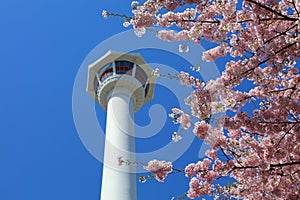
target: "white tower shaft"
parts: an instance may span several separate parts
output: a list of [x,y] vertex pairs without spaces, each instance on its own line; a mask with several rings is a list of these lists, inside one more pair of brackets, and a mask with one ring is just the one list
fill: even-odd
[[[107,112],[106,135],[104,153],[103,172],[101,190],[101,200],[136,200],[136,166],[133,164],[126,164],[127,160],[131,162],[136,161],[135,156],[134,121],[134,112],[138,111],[143,105],[152,100],[154,93],[155,77],[151,75],[152,70],[145,62],[140,55],[134,54],[126,54],[110,51],[109,50],[106,54],[93,63],[89,65],[87,91],[100,105]],[[124,162],[120,163],[119,157]]]
[[136,200],[136,186],[135,165],[128,165],[123,162],[121,166],[118,160],[121,156],[123,161],[128,161],[126,160],[135,161],[134,151],[135,153],[134,128],[134,103],[130,96],[132,92],[124,88],[119,88],[114,90],[108,98],[107,111],[106,134],[104,157],[104,164],[102,180],[101,200]]

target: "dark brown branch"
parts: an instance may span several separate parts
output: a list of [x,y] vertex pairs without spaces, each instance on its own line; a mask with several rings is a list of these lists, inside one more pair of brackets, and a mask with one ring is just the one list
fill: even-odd
[[[179,20],[168,20],[169,23],[187,22],[192,22],[196,23],[197,22],[201,23],[216,24],[220,24],[221,21],[219,20],[214,20],[216,21],[210,20],[200,20],[202,21],[187,19],[188,20],[181,19]],[[287,21],[291,21],[290,19],[286,18],[261,18],[263,19],[259,19],[259,21],[263,21],[278,20]],[[248,20],[244,20],[236,22],[239,23],[252,22],[255,20],[249,19]]]
[[291,129],[290,127],[289,130],[286,132],[284,134],[281,138],[277,143],[275,146],[275,148],[277,148],[281,142],[290,131],[294,128],[296,124],[295,123],[292,127],[291,125]]
[[174,172],[174,173],[179,172],[185,172],[185,170],[180,169],[172,168]]
[[298,11],[294,0],[292,0],[292,3],[294,8],[297,13],[297,14],[299,18],[299,11]]
[[293,174],[295,174],[299,172],[300,172],[300,170],[295,171]]
[[[290,21],[292,21],[290,19],[284,18],[263,18],[258,20],[263,21],[277,20]],[[297,20],[292,20],[294,21],[295,21]],[[294,18],[293,17],[293,19],[294,19]]]
[[252,135],[265,136],[263,134],[255,133],[250,132],[243,129],[242,130],[242,131],[248,134]]
[[[260,62],[259,64],[258,62],[258,65],[247,70],[241,73],[241,75],[243,75],[245,77],[252,71],[257,67],[265,63],[271,59],[270,57],[266,59],[265,60]],[[281,49],[277,51],[276,51],[274,55],[275,55],[296,44],[298,42],[294,42],[294,43],[289,44]],[[256,50],[256,51],[257,52],[259,49]],[[254,52],[253,55],[255,55]],[[237,78],[233,79],[234,80]]]
[[124,14],[112,13],[108,13],[106,14],[110,17],[119,17],[125,19],[129,21],[132,19],[134,19],[134,17],[131,17]]
[[208,23],[214,24],[218,24],[221,22],[219,20],[215,21],[210,21],[206,20],[202,21],[194,20],[187,20],[182,19],[178,20],[177,21],[175,20],[169,20],[167,21],[171,23],[184,22],[193,22]]
[[[300,161],[296,161],[296,162],[287,163],[271,164],[270,163],[270,168],[283,167],[285,166],[298,165],[300,164]],[[242,167],[234,166],[231,171],[235,170],[236,169],[250,169],[257,168],[260,166],[246,166]]]
[[239,21],[236,23],[241,23],[250,22],[254,21],[251,19],[246,20]]
[[296,162],[287,163],[277,164],[272,164],[271,163],[270,168],[279,167],[288,166],[300,164],[300,161],[296,161]]
[[285,31],[271,38],[264,42],[264,44],[266,44],[276,38],[286,34],[288,31],[298,26],[297,25],[296,23],[295,25],[289,28]]
[[262,121],[257,123],[262,124],[299,124],[300,122],[287,121],[283,122],[285,121],[273,121],[275,122],[267,121]]
[[235,160],[237,161],[240,166],[244,166],[242,164],[237,157],[238,155],[238,154],[229,148],[229,150],[232,154]]
[[293,42],[295,43],[292,43],[275,52],[275,55],[288,48],[296,44],[298,42]]
[[295,89],[296,89],[296,85],[292,86],[294,87],[290,87],[281,89],[268,91],[268,93],[275,93],[284,91],[292,89],[292,90]]
[[291,18],[288,16],[284,15],[281,13],[272,9],[272,8],[266,6],[258,2],[251,0],[245,0],[247,1],[257,5],[260,7],[265,9],[277,15],[290,20],[291,21],[295,21],[299,20],[295,18]]
[[224,151],[222,147],[219,145],[218,145],[220,148],[223,154],[227,159],[227,160],[231,160],[230,159]]

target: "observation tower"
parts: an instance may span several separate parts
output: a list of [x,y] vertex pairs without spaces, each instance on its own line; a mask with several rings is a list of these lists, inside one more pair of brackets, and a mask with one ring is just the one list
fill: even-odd
[[101,191],[101,200],[136,200],[136,183],[135,166],[125,164],[121,161],[135,161],[134,115],[134,112],[138,111],[141,107],[153,98],[155,79],[151,74],[152,70],[145,62],[141,56],[137,54],[123,54],[118,52],[108,51],[105,55],[93,63],[89,65],[88,74],[87,92],[94,98],[107,113],[106,126],[106,137],[104,151],[104,158]]

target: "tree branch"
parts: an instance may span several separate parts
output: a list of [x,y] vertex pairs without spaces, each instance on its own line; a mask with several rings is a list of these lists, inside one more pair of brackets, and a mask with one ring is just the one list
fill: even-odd
[[275,52],[275,55],[288,48],[296,44],[298,42],[293,42],[295,43],[290,43],[290,44]]
[[295,18],[290,18],[289,16],[283,15],[284,14],[278,12],[278,11],[273,10],[273,9],[262,4],[258,2],[251,0],[245,0],[247,1],[254,4],[258,5],[258,6],[263,8],[277,15],[287,19],[291,21],[295,21],[299,20]]
[[281,138],[277,143],[275,146],[275,148],[277,148],[281,142],[290,131],[294,128],[296,124],[294,124],[294,125],[290,127],[288,131],[284,133],[284,134]]
[[299,11],[298,11],[294,0],[292,0],[292,2],[290,3],[292,3],[294,8],[297,13],[298,18],[299,16]]
[[273,121],[275,122],[267,121],[262,121],[257,123],[262,124],[299,124],[300,122],[299,122],[295,121],[297,122],[289,121]]
[[224,151],[222,147],[220,146],[222,145],[218,145],[220,148],[223,154],[227,159],[227,160],[231,160],[230,159]]
[[266,44],[276,38],[280,36],[284,35],[289,31],[294,28],[298,26],[297,25],[296,23],[295,25],[289,28],[285,31],[271,38],[264,42],[264,44]]
[[[300,161],[295,161],[297,162],[286,163],[274,164],[270,164],[270,168],[283,167],[285,166],[298,165],[300,164]],[[246,166],[242,167],[234,166],[231,171],[237,169],[249,169],[257,168],[260,166]]]
[[178,20],[169,20],[167,21],[171,23],[184,22],[193,22],[197,23],[195,22],[206,23],[214,24],[218,24],[221,22],[219,20],[215,21],[203,20],[204,21],[200,20],[201,21],[195,20],[187,20],[182,19]]
[[284,91],[292,89],[296,89],[296,85],[292,86],[294,87],[290,87],[281,89],[268,91],[268,93],[275,93]]

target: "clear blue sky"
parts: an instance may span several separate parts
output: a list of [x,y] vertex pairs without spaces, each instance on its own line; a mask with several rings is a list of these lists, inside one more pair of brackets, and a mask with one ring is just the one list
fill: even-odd
[[[0,75],[0,86],[1,90],[0,111],[0,200],[9,200],[99,200],[101,184],[102,164],[90,154],[81,141],[74,123],[72,109],[72,97],[74,82],[80,66],[91,50],[112,36],[126,30],[122,25],[122,19],[114,19],[104,20],[101,15],[103,9],[114,12],[123,13],[130,13],[130,0],[114,1],[94,0],[90,1],[78,0],[72,1],[44,0],[46,1],[30,0],[26,1],[2,0],[0,4],[0,56],[1,60]],[[167,178],[163,185],[154,180],[138,185],[138,199],[144,200],[161,199],[169,199],[173,196],[179,196],[188,190],[188,179],[181,173]],[[152,105],[159,104],[168,114],[173,106],[177,106],[184,97],[184,92],[175,96],[174,91],[167,88],[168,83],[163,82],[156,88],[155,99],[136,114],[137,123],[142,126],[150,122],[149,109]],[[172,52],[153,49],[143,49],[134,51],[141,53],[147,62],[162,64],[174,67],[178,71],[188,69],[189,64],[184,57],[172,54],[177,51],[177,43]],[[151,137],[137,139],[137,152],[151,152],[166,146],[170,141],[172,131],[176,131],[178,127],[172,124],[171,119],[165,117],[166,123],[162,130]],[[182,157],[175,162],[175,168],[182,168],[190,161],[196,163],[201,142],[195,139]],[[97,117],[101,126],[105,124],[105,114],[96,104]],[[201,57],[201,50],[197,49],[192,52]],[[170,151],[170,155],[178,148],[174,145]],[[191,130],[184,133],[191,135]],[[211,46],[204,43],[205,48]]]

